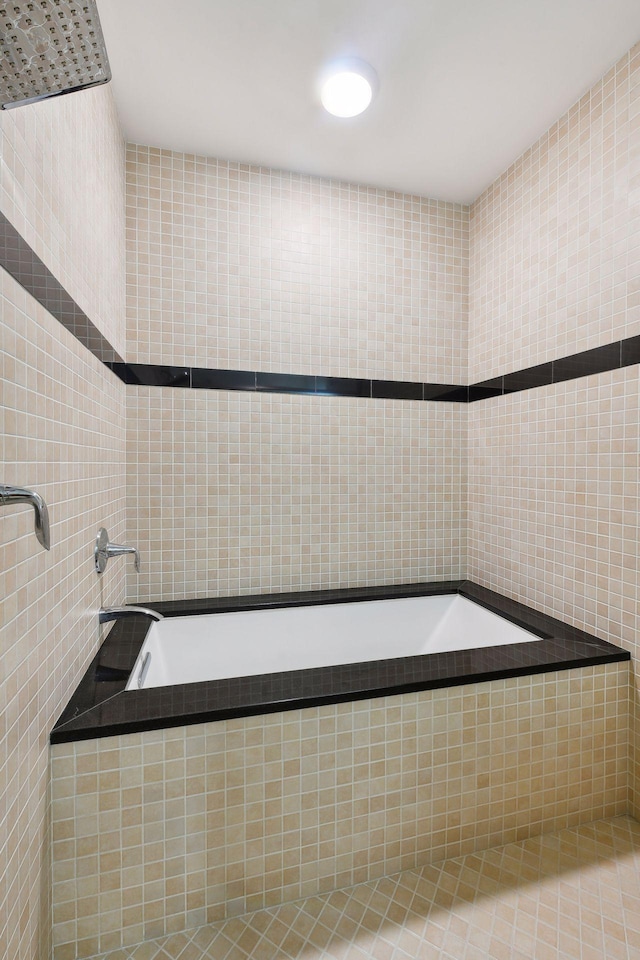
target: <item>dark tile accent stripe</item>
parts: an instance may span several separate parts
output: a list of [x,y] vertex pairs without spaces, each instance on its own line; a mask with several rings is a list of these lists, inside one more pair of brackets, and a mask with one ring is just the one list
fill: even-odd
[[462,385],[354,378],[346,378],[247,371],[116,363],[109,363],[110,367],[125,383],[154,386],[188,386],[199,388],[367,398],[468,403],[567,381],[640,363],[640,335],[468,386]]
[[375,398],[418,400],[423,400],[423,384],[417,382],[403,381],[371,380],[372,390],[371,396]]
[[459,402],[466,402],[468,398],[468,388],[464,386],[447,384],[439,384],[425,383],[423,386],[423,400],[437,400]]
[[30,294],[85,346],[102,362],[114,362],[122,359],[96,327],[4,215],[0,212],[0,265]]
[[316,376],[249,371],[180,367],[128,363],[108,363],[109,368],[127,385],[178,387],[189,386],[196,389],[218,389],[248,391],[266,393],[283,393],[346,397],[415,400],[435,400],[451,402],[468,402],[470,388],[461,385]]
[[507,374],[494,380],[475,385],[470,388],[472,394],[480,388],[491,388],[492,393],[473,395],[469,399],[483,399],[487,396],[512,393],[572,380],[629,366],[640,362],[640,335],[615,342],[522,370]]
[[502,395],[504,392],[504,378],[502,376],[472,385],[468,388],[469,392],[468,396],[470,402],[489,398]]
[[158,365],[127,364],[121,362],[106,364],[127,385],[140,385],[166,387],[188,387],[192,386],[191,368],[185,367]]
[[621,341],[621,353],[620,366],[623,367],[640,363],[640,336],[634,336]]
[[193,388],[239,390],[256,390],[256,372],[246,371],[198,368],[191,368],[191,384]]
[[453,402],[460,402],[465,403],[469,402],[469,387],[464,385],[452,387],[443,392],[433,391],[436,395],[427,396],[428,388],[440,386],[438,385],[425,384],[425,400],[430,399],[438,401]]
[[369,398],[371,395],[371,381],[367,379],[349,378],[325,377],[316,376],[316,393],[328,396],[339,396]]
[[553,384],[611,370],[620,368],[621,342],[617,342],[553,361]]
[[256,374],[256,391],[265,392],[307,394],[312,394],[316,392],[315,376],[258,372]]
[[553,367],[551,362],[508,374],[503,376],[503,392],[506,394],[548,385],[553,382]]
[[348,397],[467,403],[567,381],[640,363],[640,336],[635,336],[468,386],[464,385],[337,377],[145,364],[125,363],[114,349],[4,215],[0,212],[0,265],[67,329],[126,384],[204,389],[216,389]]

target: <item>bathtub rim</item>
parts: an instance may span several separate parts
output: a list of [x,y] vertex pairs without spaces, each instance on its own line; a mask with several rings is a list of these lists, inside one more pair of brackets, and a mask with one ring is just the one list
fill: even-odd
[[455,594],[461,595],[540,637],[539,641],[500,646],[290,671],[283,673],[183,684],[124,692],[126,684],[150,624],[148,617],[133,617],[115,622],[50,734],[50,743],[62,743],[284,711],[481,682],[630,660],[630,652],[468,580],[367,587],[175,601],[145,602],[146,606],[170,617],[188,615]]

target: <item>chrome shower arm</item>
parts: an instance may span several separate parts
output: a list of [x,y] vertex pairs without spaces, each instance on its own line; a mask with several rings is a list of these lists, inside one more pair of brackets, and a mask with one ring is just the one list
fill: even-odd
[[50,550],[50,527],[48,509],[44,499],[37,493],[29,489],[7,485],[0,485],[0,505],[25,504],[31,505],[35,512],[35,533],[39,542],[46,550]]

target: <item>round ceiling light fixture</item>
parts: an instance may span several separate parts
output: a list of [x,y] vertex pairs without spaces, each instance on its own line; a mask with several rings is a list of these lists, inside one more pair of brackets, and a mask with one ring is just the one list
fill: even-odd
[[320,99],[325,109],[334,116],[342,118],[350,118],[361,114],[370,104],[377,90],[377,75],[371,66],[362,60],[352,58],[333,62],[324,71],[320,81]]

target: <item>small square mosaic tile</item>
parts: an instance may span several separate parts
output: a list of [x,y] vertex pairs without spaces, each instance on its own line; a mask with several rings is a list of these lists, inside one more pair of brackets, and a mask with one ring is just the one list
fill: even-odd
[[128,356],[142,363],[181,363],[222,368],[456,383],[466,376],[469,240],[469,207],[458,204],[136,144],[127,144],[127,280]]
[[54,960],[76,960],[184,930],[346,888],[470,853],[628,813],[628,663],[596,666],[285,712],[53,745],[51,773],[52,888]]
[[628,817],[619,817],[487,850],[356,886],[249,914],[101,955],[101,960],[282,960],[413,960],[433,958],[440,960],[552,960],[589,960],[640,957],[640,824]]
[[466,503],[466,410],[459,404],[411,403],[400,400],[265,395],[222,391],[181,391],[139,386],[127,389],[130,510],[127,534],[145,558],[141,573],[129,577],[128,600],[162,600],[459,578],[464,575]]
[[473,202],[470,213],[469,368],[470,383],[639,334],[638,267],[640,256],[637,203],[625,202],[619,184],[637,182],[639,133],[640,43],[625,55]]

